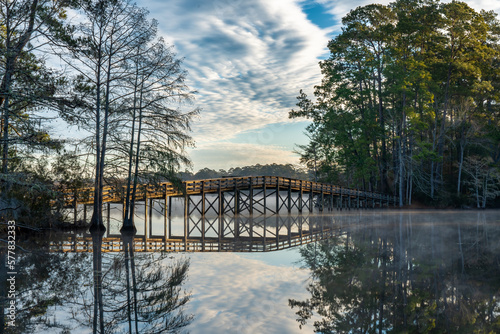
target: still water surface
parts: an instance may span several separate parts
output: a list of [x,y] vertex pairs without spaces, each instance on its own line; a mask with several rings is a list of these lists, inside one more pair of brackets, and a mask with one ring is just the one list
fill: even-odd
[[[370,211],[338,211],[304,217],[305,222],[328,221],[335,227],[330,239],[310,243],[274,252],[148,253],[134,253],[134,264],[121,253],[102,253],[102,291],[94,288],[93,253],[44,253],[44,242],[30,240],[18,245],[31,252],[18,251],[17,301],[16,328],[5,328],[12,333],[91,333],[94,325],[99,330],[99,321],[95,325],[95,304],[101,304],[105,332],[117,333],[133,331],[159,333],[167,327],[193,333],[311,333],[315,331],[336,333],[441,332],[447,333],[500,332],[499,304],[500,290],[500,211],[404,211],[374,210]],[[296,222],[296,214],[279,218]],[[275,223],[275,216],[264,217]]]

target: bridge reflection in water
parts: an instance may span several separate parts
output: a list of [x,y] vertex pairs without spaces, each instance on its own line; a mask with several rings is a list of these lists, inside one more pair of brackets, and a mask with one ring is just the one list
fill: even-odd
[[[206,217],[185,216],[184,221],[184,234],[178,235],[165,228],[163,235],[154,235],[150,233],[152,229],[144,229],[147,233],[134,237],[134,252],[178,251],[195,252],[262,252],[280,250],[316,241],[323,240],[340,233],[340,227],[331,216],[321,215],[293,215],[229,216]],[[92,239],[90,234],[74,234],[51,244],[51,250],[57,252],[92,252]],[[109,233],[109,228],[107,234],[103,236],[102,247],[102,252],[123,252],[123,243],[120,235]],[[170,222],[169,227],[174,223]]]

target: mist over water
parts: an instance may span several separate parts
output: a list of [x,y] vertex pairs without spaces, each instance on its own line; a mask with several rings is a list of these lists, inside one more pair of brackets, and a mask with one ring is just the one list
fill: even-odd
[[[186,260],[190,261],[187,276],[182,283],[182,293],[192,294],[183,312],[195,318],[185,329],[192,333],[312,333],[315,329],[324,333],[326,324],[338,332],[351,332],[365,328],[402,331],[440,330],[444,332],[497,330],[500,281],[500,212],[494,210],[478,211],[398,210],[377,209],[373,210],[350,210],[296,214],[223,216],[221,221],[241,224],[240,242],[251,235],[246,232],[252,226],[254,243],[259,233],[280,230],[279,239],[286,244],[289,234],[296,237],[310,229],[321,233],[321,225],[330,234],[328,239],[316,242],[304,236],[303,245],[273,252],[262,252],[262,248],[253,247],[260,252],[160,253],[135,253],[136,265],[147,272],[156,268],[171,268]],[[41,287],[44,296],[58,295],[63,297],[37,316],[19,310],[19,319],[39,333],[63,333],[63,327],[71,329],[71,333],[88,333],[91,327],[92,291],[92,253],[47,253],[41,245],[30,255],[20,253],[19,287],[23,292],[18,295],[19,306],[33,303],[30,291]],[[123,253],[102,252],[105,320],[109,322],[114,317],[111,304],[126,301],[125,290],[116,289],[116,284],[124,284]],[[183,203],[173,200],[172,218],[166,222],[172,225],[171,234],[183,235],[184,230]],[[164,218],[160,201],[153,205],[151,222],[153,235],[164,235]],[[111,206],[110,217],[111,234],[119,232],[121,212],[118,206]],[[138,276],[138,284],[154,284],[155,289],[161,289],[172,272],[165,269],[166,276],[152,283]],[[144,232],[144,205],[137,205],[138,235]],[[311,310],[311,318],[305,319],[301,331],[296,312],[303,308]],[[35,269],[42,258],[51,260],[46,265],[52,273]],[[57,327],[46,328],[42,319],[56,319]],[[82,305],[88,305],[88,313],[76,312]],[[200,237],[200,233],[193,229],[190,238]],[[191,217],[191,223],[202,221],[202,217]],[[121,331],[126,332],[126,326],[114,323]],[[205,223],[220,219],[206,216]],[[321,311],[330,308],[337,311],[328,314]],[[52,277],[65,277],[59,282]]]

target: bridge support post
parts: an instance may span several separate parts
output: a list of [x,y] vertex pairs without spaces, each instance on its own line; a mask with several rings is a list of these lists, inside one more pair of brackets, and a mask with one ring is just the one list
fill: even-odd
[[349,208],[348,208],[350,212],[351,208],[351,196],[349,193],[348,200],[348,204]]
[[237,187],[237,183],[235,179],[234,186],[234,212],[235,216],[239,214],[240,209],[239,202],[239,192]]
[[249,220],[253,219],[253,217],[243,217],[240,219],[235,219],[234,222],[234,231],[233,233],[235,238],[238,239],[240,238],[242,233],[244,234],[245,232],[246,225]]
[[171,217],[172,209],[172,196],[169,196],[168,202],[169,200],[168,207],[168,216]]
[[360,207],[360,204],[359,191],[355,191],[357,192],[357,208],[359,211]]
[[266,189],[267,189],[266,182],[266,178],[264,175],[263,180],[263,192],[262,190],[263,196],[263,213],[266,214],[267,210],[267,204]]
[[314,228],[313,223],[311,219],[309,219],[309,231],[308,231],[311,243],[314,239],[313,236],[313,232]]
[[235,193],[235,199],[237,212],[235,213],[239,214],[241,210],[241,206],[240,202],[241,204],[240,197],[240,192],[238,189]]
[[249,251],[251,252],[253,249],[253,236],[254,222],[253,217],[250,217],[249,221],[248,219],[249,229]]
[[107,236],[109,236],[110,232],[110,202],[108,202],[107,205],[107,210],[106,214],[107,222]]
[[[168,205],[168,201],[167,188],[166,190],[165,188],[164,207],[163,217],[164,219],[164,235],[165,251],[166,249],[166,245],[168,237],[167,233],[168,231],[168,214],[167,214],[169,207],[168,209],[167,203]],[[165,187],[166,188],[166,184]]]
[[253,193],[253,177],[250,177],[249,182],[250,182],[249,187],[249,212],[251,216],[253,213],[254,202]]
[[309,202],[308,200],[309,206],[309,212],[312,213],[313,211],[313,198],[312,181],[310,184],[310,190],[308,195],[309,197]]
[[172,222],[170,218],[169,217],[170,221],[169,219],[168,230],[168,237],[170,238],[172,235]]
[[279,186],[279,180],[280,179],[276,178],[277,179],[276,188],[276,214],[279,214],[280,203]]
[[292,198],[291,197],[291,179],[288,179],[289,182],[287,194],[287,209],[288,213],[291,213]]
[[152,227],[153,207],[154,209],[154,199],[150,198],[149,201],[150,201],[149,210],[149,219],[148,223],[149,229],[149,236],[151,236],[153,235]]
[[149,209],[148,204],[148,199],[145,195],[144,202],[145,202],[144,207],[144,212],[145,210],[144,217],[144,241],[146,244],[146,240],[148,236],[148,213]]
[[223,196],[221,186],[221,180],[218,180],[218,215],[219,217],[222,216],[223,212]]
[[201,197],[202,195],[201,202],[201,214],[202,218],[204,218],[206,214],[206,202],[205,185],[205,181],[202,181],[202,190]]
[[187,194],[187,192],[184,197],[184,216],[188,216],[189,211],[188,208],[188,202],[189,198]]
[[299,192],[298,207],[299,213],[302,213],[303,207],[303,182],[304,181],[300,180],[300,188]]

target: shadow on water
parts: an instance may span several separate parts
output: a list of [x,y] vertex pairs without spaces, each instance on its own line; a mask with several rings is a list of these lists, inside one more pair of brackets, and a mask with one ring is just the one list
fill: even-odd
[[342,225],[345,233],[315,244],[309,244],[300,250],[304,266],[311,270],[311,281],[308,287],[311,297],[305,300],[290,300],[289,304],[297,313],[300,325],[312,320],[316,331],[325,333],[500,333],[499,303],[500,280],[500,212],[421,213],[395,212],[391,214],[345,215],[336,218],[337,223]]

